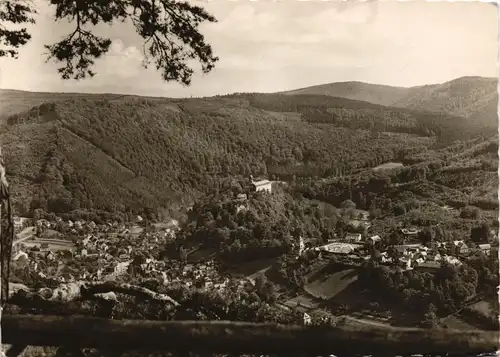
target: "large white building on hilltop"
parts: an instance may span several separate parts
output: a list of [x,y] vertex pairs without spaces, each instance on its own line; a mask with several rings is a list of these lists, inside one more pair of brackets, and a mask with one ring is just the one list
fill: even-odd
[[272,182],[266,179],[255,181],[254,180],[253,176],[251,176],[251,182],[256,192],[262,191],[266,191],[270,193],[272,192]]

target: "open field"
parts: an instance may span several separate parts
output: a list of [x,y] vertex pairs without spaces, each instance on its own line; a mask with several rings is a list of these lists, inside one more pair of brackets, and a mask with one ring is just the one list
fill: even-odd
[[284,302],[283,305],[284,305],[291,308],[298,306],[303,307],[309,309],[315,309],[319,308],[320,304],[320,301],[311,296],[308,296],[304,294],[301,294]]
[[386,322],[384,322],[380,320],[364,316],[360,317],[360,318],[352,316],[344,316],[346,324],[348,324],[356,327],[357,326],[369,326],[377,328],[397,329],[400,327],[392,326]]
[[331,299],[344,290],[350,285],[357,280],[358,275],[355,269],[346,269],[341,271],[318,278],[305,286],[305,290],[310,294],[318,298],[326,300]]
[[404,165],[402,163],[394,162],[389,162],[377,166],[373,168],[374,171],[385,170],[401,167]]
[[35,233],[35,227],[31,226],[24,229],[16,235],[14,242],[14,244],[18,244],[19,243],[27,240],[31,238]]
[[485,315],[486,316],[491,316],[496,314],[494,308],[490,302],[483,300],[468,306],[471,308]]
[[34,239],[36,240],[26,241],[23,243],[26,247],[30,248],[35,247],[41,248],[41,245],[45,243],[48,244],[48,249],[52,251],[63,250],[67,250],[74,249],[75,245],[71,242],[63,240],[57,239]]
[[209,260],[214,258],[216,254],[217,250],[215,249],[193,249],[188,255],[188,261],[191,262],[196,262]]
[[449,316],[441,320],[441,323],[445,326],[450,329],[463,330],[478,330],[478,328],[474,326],[467,323],[460,318],[456,316],[452,315]]
[[45,239],[57,239],[58,237],[60,238],[65,236],[61,233],[55,230],[51,229],[47,229],[45,233]]
[[249,262],[245,262],[234,266],[228,267],[228,271],[231,275],[236,276],[255,278],[258,274],[263,273],[264,275],[266,271],[271,268],[272,264],[274,264],[276,260],[275,258],[270,258],[268,259],[258,260]]
[[141,234],[143,232],[143,228],[138,226],[134,226],[130,228],[130,234]]

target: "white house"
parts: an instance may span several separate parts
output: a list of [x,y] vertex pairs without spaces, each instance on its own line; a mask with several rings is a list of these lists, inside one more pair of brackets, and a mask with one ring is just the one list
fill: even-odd
[[441,266],[440,262],[432,261],[424,261],[423,263],[419,263],[417,267],[417,268],[427,270],[432,270],[434,271],[440,268]]
[[114,274],[119,275],[120,275],[126,272],[128,268],[132,261],[124,261],[126,262],[121,262],[117,264],[114,268]]
[[450,264],[459,266],[460,265],[462,264],[460,260],[455,257],[446,255],[448,256],[443,257],[443,260]]
[[245,204],[241,204],[237,206],[237,213],[242,212],[240,211],[245,211],[247,210],[247,206]]
[[270,193],[272,192],[272,182],[268,180],[260,180],[258,181],[252,181],[252,185],[254,186],[256,192],[262,191],[266,191]]
[[373,236],[369,238],[372,242],[373,244],[377,243],[381,241],[381,237],[378,235],[374,235],[376,236]]
[[458,248],[460,254],[465,254],[469,252],[469,249],[465,242],[462,240],[455,240],[457,241],[453,241],[454,246]]
[[349,242],[353,242],[356,243],[361,241],[362,239],[362,235],[359,233],[347,233],[345,237],[345,240]]
[[383,252],[380,254],[381,260],[381,262],[384,263],[388,263],[392,262],[392,258],[389,257],[387,252]]
[[37,221],[36,222],[36,226],[41,227],[51,228],[50,227],[50,222],[49,222],[45,219],[41,219]]
[[247,194],[241,193],[237,195],[237,200],[242,201],[243,201],[247,200],[248,196],[247,198]]
[[298,256],[301,256],[303,253],[305,249],[305,245],[304,240],[302,236],[300,236],[299,239],[299,249]]
[[48,251],[45,256],[46,259],[51,261],[56,259],[56,258],[55,254],[51,251]]
[[491,244],[479,244],[478,247],[485,255],[489,255],[491,250]]
[[400,230],[402,231],[401,232],[405,237],[410,238],[415,238],[418,236],[419,230],[415,228],[404,228]]
[[311,316],[308,314],[304,312],[303,317],[304,326],[305,325],[310,325],[312,321]]
[[14,228],[17,229],[22,229],[24,224],[27,220],[27,218],[15,216],[13,219],[14,221]]

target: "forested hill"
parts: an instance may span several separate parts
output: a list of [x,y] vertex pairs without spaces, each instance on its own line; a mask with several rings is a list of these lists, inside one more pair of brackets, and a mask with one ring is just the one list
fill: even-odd
[[283,92],[280,93],[287,95],[322,95],[349,99],[363,101],[386,106],[390,106],[409,95],[410,88],[400,87],[367,83],[356,81],[352,81],[348,82],[337,82],[311,86]]
[[493,126],[497,126],[497,105],[498,101],[497,78],[471,77],[462,77],[445,83],[405,88],[358,82],[342,82],[325,84],[284,92],[288,95],[324,95],[364,101],[381,105],[398,107],[416,110],[423,110],[468,118],[477,123]]
[[394,132],[415,134],[425,136],[436,136],[440,141],[449,143],[455,140],[464,140],[473,136],[491,132],[491,127],[472,122],[463,117],[451,116],[447,114],[411,110],[402,108],[388,107],[371,103],[335,97],[316,95],[249,94],[238,94],[235,98],[245,98],[252,107],[273,111],[300,113],[303,119],[311,123],[322,123],[354,129],[362,129],[380,132]]
[[232,179],[251,174],[273,176],[289,179],[296,177],[320,178],[347,173],[417,153],[439,140],[444,142],[473,134],[475,129],[460,126],[448,127],[447,117],[425,114],[325,97],[310,97],[292,100],[276,95],[241,95],[203,99],[138,99],[127,96],[107,97],[101,100],[84,98],[57,101],[57,93],[54,100],[8,118],[1,129],[0,137],[17,207],[19,213],[39,208],[58,213],[82,209],[93,209],[111,212],[130,212],[157,211],[161,207],[175,209],[180,205],[189,205],[195,197],[232,185]]

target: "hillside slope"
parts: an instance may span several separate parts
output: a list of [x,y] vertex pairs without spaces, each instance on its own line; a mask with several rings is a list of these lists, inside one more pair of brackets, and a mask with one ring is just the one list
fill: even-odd
[[93,93],[64,93],[42,92],[33,92],[17,90],[4,89],[0,89],[0,124],[10,116],[21,112],[28,111],[32,108],[42,105],[43,103],[64,101],[72,99],[76,100],[79,99],[102,100],[102,99],[114,101],[122,101],[133,98],[146,98],[150,100],[156,100],[159,98],[149,97],[141,97],[133,95],[129,95],[105,93],[91,94]]
[[463,77],[438,85],[426,86],[410,91],[409,95],[392,103],[395,106],[418,110],[424,109],[434,112],[438,112],[470,118],[481,123],[489,123],[497,125],[497,108],[498,102],[497,79],[493,78],[471,77]]
[[[359,171],[349,177],[335,178],[319,181],[312,185],[306,182],[300,182],[297,186],[300,191],[306,193],[308,197],[320,199],[337,205],[347,199],[352,199],[360,208],[367,209],[375,203],[383,204],[378,206],[385,211],[409,212],[417,210],[425,205],[441,207],[445,205],[459,209],[469,205],[479,207],[485,211],[489,211],[494,217],[498,217],[498,212],[494,213],[498,208],[498,136],[486,140],[478,139],[462,142],[436,150],[426,150],[414,155],[409,155],[403,160],[405,166],[380,171],[370,170]],[[416,206],[411,203],[416,199],[423,203]]]
[[405,108],[421,111],[422,110],[470,118],[482,124],[497,125],[497,105],[498,101],[497,78],[469,77],[462,77],[457,79],[440,84],[411,87],[410,88],[386,86],[360,82],[343,82],[320,85],[284,92],[287,95],[324,95],[368,102],[381,105]]
[[404,108],[390,107],[344,98],[315,95],[250,94],[239,94],[236,98],[245,98],[254,107],[266,110],[285,112],[297,112],[307,121],[311,123],[321,123],[344,127],[351,129],[363,129],[378,132],[391,132],[415,134],[425,136],[435,136],[443,143],[466,139],[478,135],[491,135],[491,129],[487,126],[480,125],[462,117],[451,116],[447,114],[413,110]]
[[92,208],[110,211],[140,211],[142,207],[153,209],[188,204],[194,198],[215,188],[231,184],[231,178],[252,174],[285,177],[321,177],[346,173],[362,167],[370,167],[396,158],[401,152],[413,149],[420,150],[433,144],[436,139],[403,133],[375,133],[365,130],[353,130],[340,126],[307,120],[300,111],[265,110],[253,105],[246,97],[177,100],[156,100],[130,99],[113,101],[82,99],[46,103],[27,112],[12,116],[1,129],[0,137],[16,201],[20,209],[26,211],[36,208],[57,212],[65,212],[80,208]]
[[284,92],[282,94],[291,95],[323,95],[362,101],[378,104],[386,106],[390,106],[408,96],[411,88],[397,87],[367,83],[356,81],[349,82],[338,82],[312,86]]
[[117,97],[121,97],[121,95],[111,94],[95,94],[73,93],[62,93],[40,92],[33,92],[17,90],[0,89],[0,123],[5,120],[10,116],[17,113],[30,110],[33,107],[35,107],[47,102],[62,101],[70,99],[86,99],[84,98],[93,99],[109,99]]
[[[233,185],[235,179],[239,180],[251,174],[292,181],[298,179],[314,180],[334,176],[340,176],[419,153],[437,143],[444,147],[455,140],[465,140],[479,134],[488,136],[492,130],[482,131],[466,119],[325,96],[262,94],[243,94],[200,99],[169,99],[111,95],[74,95],[75,99],[66,99],[65,95],[53,93],[53,100],[17,114],[8,116],[0,128],[0,139],[6,159],[18,210],[24,212],[38,208],[59,213],[82,209],[95,209],[113,212],[141,212],[145,207],[149,213],[162,208],[174,209],[190,204],[194,198]],[[24,92],[18,92],[20,98],[13,98],[10,109],[15,111],[16,103],[21,103],[20,109],[33,100],[50,99],[49,94],[32,94],[26,97]]]

